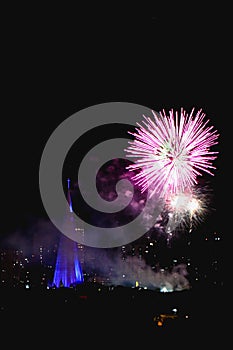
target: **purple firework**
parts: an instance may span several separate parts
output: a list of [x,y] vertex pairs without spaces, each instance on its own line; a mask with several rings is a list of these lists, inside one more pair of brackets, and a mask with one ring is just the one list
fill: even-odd
[[170,110],[167,116],[164,110],[158,113],[153,112],[154,120],[143,115],[143,127],[139,122],[135,133],[128,132],[134,136],[134,140],[129,142],[129,147],[125,150],[129,157],[137,158],[135,162],[126,168],[130,170],[141,169],[133,178],[136,184],[140,186],[142,192],[149,188],[151,197],[156,191],[161,197],[169,193],[178,193],[190,190],[197,182],[197,176],[201,176],[203,171],[212,175],[212,169],[216,169],[212,164],[218,152],[210,152],[210,147],[218,143],[217,139],[219,135],[213,126],[207,126],[209,120],[204,121],[205,114],[200,109],[194,116],[194,107],[189,115],[182,107],[180,114],[176,111]]

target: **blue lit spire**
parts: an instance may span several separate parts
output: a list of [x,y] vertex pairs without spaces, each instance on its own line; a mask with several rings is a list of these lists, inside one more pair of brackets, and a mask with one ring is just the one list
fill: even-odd
[[69,204],[70,212],[73,212],[72,203],[70,189],[70,180],[68,177],[67,183],[68,181],[68,185],[67,188],[68,186],[67,191],[67,199]]
[[[78,247],[77,243],[69,238],[62,233],[60,238],[55,269],[53,281],[53,285],[57,287],[63,286],[65,287],[69,287],[83,282],[84,280],[80,262],[79,261],[78,251]],[[67,199],[69,204],[70,212],[71,213],[73,212],[72,205],[71,195],[70,190],[70,179],[68,179],[68,184]],[[70,225],[73,225],[72,215],[67,215],[64,219],[64,227],[70,227]]]

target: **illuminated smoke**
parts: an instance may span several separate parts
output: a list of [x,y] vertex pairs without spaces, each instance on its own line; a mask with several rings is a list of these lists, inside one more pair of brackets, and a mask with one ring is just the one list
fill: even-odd
[[190,285],[186,275],[188,275],[185,264],[181,264],[172,267],[169,271],[162,268],[157,271],[154,271],[151,266],[147,265],[144,259],[142,259],[136,256],[129,256],[125,259],[122,259],[119,250],[113,251],[99,250],[91,249],[92,248],[86,250],[86,270],[90,272],[95,271],[95,276],[102,277],[106,284],[114,286],[139,287],[154,290],[171,292],[174,291],[182,291],[190,288]]

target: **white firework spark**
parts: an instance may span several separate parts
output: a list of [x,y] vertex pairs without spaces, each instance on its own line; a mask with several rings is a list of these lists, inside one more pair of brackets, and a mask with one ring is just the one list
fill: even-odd
[[210,211],[210,201],[211,197],[210,194],[210,190],[205,185],[202,189],[199,185],[199,187],[193,187],[191,191],[187,191],[180,193],[176,194],[172,194],[168,197],[166,202],[165,209],[169,218],[166,231],[171,234],[179,227],[187,228],[188,226],[190,232],[201,222],[203,221],[208,211]]

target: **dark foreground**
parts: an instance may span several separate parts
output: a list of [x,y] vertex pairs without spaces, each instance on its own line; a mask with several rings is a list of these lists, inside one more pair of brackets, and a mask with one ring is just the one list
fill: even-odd
[[1,289],[1,310],[0,314],[1,326],[1,333],[7,342],[7,348],[14,345],[25,343],[30,348],[32,345],[44,344],[48,347],[60,346],[62,342],[66,348],[70,346],[77,348],[81,346],[91,346],[102,347],[108,343],[110,348],[120,343],[123,348],[128,344],[148,347],[148,341],[155,341],[153,348],[156,347],[156,341],[164,343],[165,350],[168,344],[185,348],[191,346],[195,343],[201,347],[205,345],[220,345],[224,343],[224,320],[223,295],[222,288],[216,288],[212,290],[197,290],[162,293],[146,290],[141,290],[133,288],[117,287],[111,289],[100,286],[82,285],[75,288],[63,288],[43,290]]

